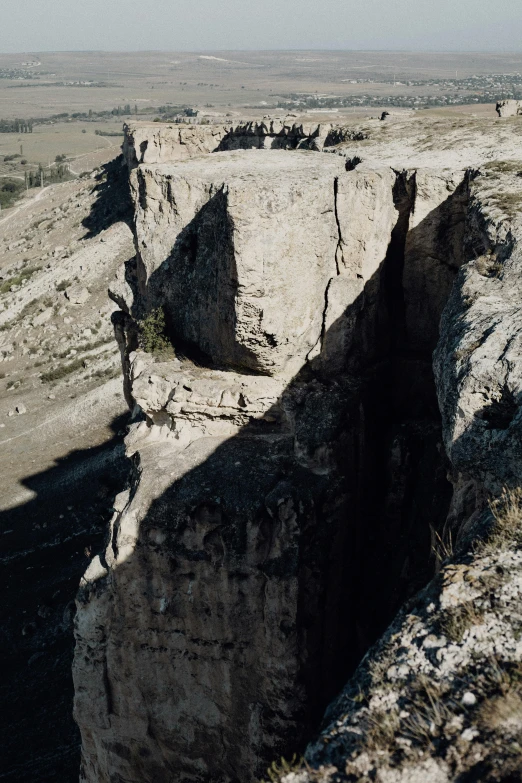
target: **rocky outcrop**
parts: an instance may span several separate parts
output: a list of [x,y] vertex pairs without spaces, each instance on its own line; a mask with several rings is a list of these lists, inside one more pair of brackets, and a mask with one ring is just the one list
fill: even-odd
[[123,147],[123,153],[130,169],[143,163],[150,165],[177,162],[196,156],[213,152],[243,149],[303,149],[320,151],[326,146],[331,146],[350,140],[363,140],[367,134],[356,128],[338,127],[330,124],[296,123],[289,118],[283,119],[267,118],[261,121],[250,121],[232,125],[202,125],[160,124],[153,126],[137,123],[125,125],[125,137]]
[[[346,172],[342,158],[272,152],[261,155],[253,151],[219,154],[177,165],[141,166],[133,173],[132,182],[137,206],[135,226],[139,251],[138,278],[140,301],[147,310],[163,305],[173,341],[178,345],[196,346],[216,365],[235,367],[290,378],[304,365],[307,355],[320,347],[322,331],[356,299],[385,256],[395,214],[392,193],[393,172]],[[350,281],[337,293],[338,284],[328,287],[336,276]],[[378,216],[370,222],[367,214]]]
[[450,460],[454,495],[444,532],[434,543],[444,568],[416,599],[408,603],[380,642],[371,650],[344,691],[327,712],[322,733],[305,752],[308,767],[281,775],[285,783],[336,780],[414,781],[422,778],[443,783],[465,780],[496,781],[519,780],[522,763],[520,745],[522,648],[520,644],[521,560],[522,499],[521,433],[522,359],[520,307],[522,225],[515,205],[522,202],[522,191],[517,174],[501,163],[480,172],[471,183],[464,244],[471,260],[461,269],[442,318],[440,338],[435,355],[435,369],[446,451]]
[[[511,351],[517,332],[502,329],[513,280],[499,288],[498,271],[517,263],[512,229],[506,229],[503,210],[514,210],[515,171],[504,191],[494,186],[501,170],[438,172],[349,165],[343,157],[284,150],[224,151],[175,163],[159,130],[148,130],[142,158],[131,158],[137,257],[120,275],[111,295],[123,310],[116,322],[135,420],[125,441],[135,467],[133,485],[118,497],[105,551],[93,559],[80,587],[76,625],[75,716],[82,733],[82,781],[231,781],[258,778],[271,760],[305,746],[324,709],[402,605],[431,579],[442,558],[436,542],[470,538],[475,521],[486,519],[486,493],[518,478],[515,427],[518,388]],[[410,636],[411,615],[401,614],[383,643],[366,658],[392,683],[371,703],[378,675],[367,685],[365,665],[328,713],[328,726],[306,754],[311,769],[290,774],[304,778],[380,775],[380,781],[411,780],[436,761],[415,753],[413,773],[398,755],[397,777],[385,776],[395,762],[380,763],[384,742],[366,743],[371,728],[390,709],[395,733],[404,694],[416,665],[417,637],[432,667],[440,649],[453,653],[439,628],[440,579],[425,594],[420,624]],[[158,324],[165,323],[156,357],[143,351],[145,324]],[[494,370],[482,356],[479,346],[494,335],[497,321]],[[468,317],[480,337],[468,352]],[[128,149],[141,147],[135,131],[129,131]],[[460,373],[472,355],[478,368]],[[477,424],[479,398],[487,413]],[[459,671],[446,661],[443,676]],[[436,382],[431,359],[436,345]]]
[[498,101],[496,105],[496,110],[500,118],[501,117],[509,117],[516,116],[522,114],[522,101],[509,99],[507,100]]

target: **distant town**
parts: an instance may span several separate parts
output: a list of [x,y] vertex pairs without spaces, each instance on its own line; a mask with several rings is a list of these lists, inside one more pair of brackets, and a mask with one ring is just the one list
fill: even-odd
[[[419,109],[439,106],[462,105],[477,103],[491,103],[499,100],[512,99],[522,100],[522,73],[510,74],[472,76],[465,78],[398,81],[384,78],[343,80],[346,83],[376,85],[388,84],[394,87],[402,86],[410,88],[407,95],[387,95],[357,94],[345,96],[326,94],[315,94],[292,93],[285,96],[281,105],[299,108],[341,108],[353,106],[359,107],[384,105]],[[411,87],[424,88],[426,93],[411,94]]]

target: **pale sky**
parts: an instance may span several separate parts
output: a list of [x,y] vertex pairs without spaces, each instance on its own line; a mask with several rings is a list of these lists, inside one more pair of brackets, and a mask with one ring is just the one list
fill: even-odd
[[520,51],[522,47],[522,0],[0,0],[0,52],[96,50],[180,50],[192,51],[228,49],[387,49],[475,51]]

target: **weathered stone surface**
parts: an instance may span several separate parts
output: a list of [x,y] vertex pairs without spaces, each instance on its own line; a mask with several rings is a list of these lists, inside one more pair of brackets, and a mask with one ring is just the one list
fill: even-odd
[[[140,295],[149,308],[164,305],[173,341],[195,345],[218,365],[237,366],[269,374],[282,373],[289,377],[303,366],[307,355],[321,340],[327,286],[332,279],[345,274],[362,285],[374,274],[384,257],[395,217],[392,193],[393,173],[386,169],[380,172],[345,171],[342,159],[305,153],[291,155],[276,150],[260,154],[252,151],[218,154],[182,164],[154,167],[142,165],[132,174],[137,206],[136,225]],[[330,321],[341,315],[338,310],[328,314]]]
[[462,171],[440,173],[420,169],[412,175],[411,208],[405,250],[403,280],[406,314],[406,327],[410,344],[414,350],[434,349],[438,339],[438,329],[441,315],[450,293],[457,271],[466,260],[464,245],[465,222],[468,200],[468,175]]
[[507,100],[498,101],[496,105],[496,111],[500,117],[509,117],[516,116],[522,114],[522,101],[509,99]]
[[[443,315],[434,366],[446,448],[450,461],[455,492],[443,537],[434,540],[434,548],[444,566],[439,576],[401,612],[381,641],[370,651],[351,681],[327,711],[321,733],[306,749],[307,768],[281,777],[284,783],[337,780],[340,773],[353,782],[365,774],[375,781],[405,783],[422,778],[431,781],[517,779],[521,769],[520,747],[511,744],[520,731],[522,648],[519,641],[521,586],[520,527],[522,515],[520,488],[522,483],[521,438],[522,361],[520,295],[522,259],[519,245],[522,228],[517,206],[522,200],[520,180],[509,166],[487,166],[468,182],[469,200],[461,251],[469,259],[460,270]],[[502,496],[504,486],[512,489],[512,495]],[[493,507],[494,519],[487,502],[496,497]],[[479,544],[482,536],[491,537],[486,544]]]
[[366,135],[358,129],[327,124],[307,123],[297,123],[290,118],[267,118],[261,121],[242,122],[236,125],[209,125],[157,124],[133,123],[125,126],[125,137],[123,147],[123,152],[130,169],[142,163],[151,165],[182,161],[192,157],[219,151],[243,149],[305,149],[320,151],[326,146],[332,146],[348,140],[362,140]]
[[[517,330],[517,223],[509,218],[518,204],[517,172],[406,170],[347,164],[342,158],[301,151],[222,152],[177,163],[141,162],[132,171],[137,261],[120,274],[111,294],[124,311],[115,319],[127,378],[128,399],[138,412],[125,443],[136,464],[132,487],[118,497],[107,546],[86,572],[78,598],[75,715],[82,732],[84,781],[232,781],[259,778],[269,761],[298,749],[327,703],[405,600],[429,580],[444,554],[433,554],[449,529],[462,546],[486,520],[485,498],[506,483],[519,484]],[[448,610],[492,594],[467,585],[486,571],[521,565],[508,547],[500,559],[494,554],[431,584],[409,614],[403,613],[329,711],[324,731],[306,752],[310,768],[289,775],[286,783],[371,775],[382,783],[452,780],[460,760],[417,751],[401,698],[425,711],[447,695],[451,677],[463,679],[457,702],[461,711],[475,708],[462,702],[474,685],[465,675],[473,651],[486,657],[498,651],[492,634],[517,599],[518,575],[499,584],[482,630],[471,617],[464,646],[450,639]],[[161,305],[177,356],[165,362],[138,349],[136,318]],[[428,721],[423,736],[453,737],[477,754],[475,723],[456,713]],[[500,633],[509,664],[518,664],[518,638],[511,627]],[[449,295],[435,359],[436,387],[431,355],[439,337],[439,317]],[[419,671],[437,683],[435,697],[418,678]],[[158,142],[155,155],[171,154]],[[486,357],[480,346],[492,339]],[[501,618],[494,601],[507,608]]]
[[[99,783],[119,775],[130,781],[161,779],[181,772],[187,781],[219,776],[232,780],[261,774],[268,759],[298,742],[340,684],[337,658],[351,641],[336,621],[353,607],[345,600],[340,555],[349,544],[343,516],[353,484],[352,471],[356,426],[345,418],[359,420],[360,394],[342,379],[328,381],[329,394],[319,377],[290,379],[309,361],[311,371],[325,373],[342,364],[329,342],[332,360],[322,356],[325,310],[348,310],[360,296],[366,278],[378,276],[396,216],[392,172],[345,172],[343,159],[300,153],[222,153],[174,166],[141,166],[133,173],[136,202],[137,288],[130,268],[120,275],[110,294],[124,308],[117,325],[127,378],[128,399],[144,412],[127,437],[127,449],[140,463],[131,493],[119,497],[108,549],[92,563],[80,590],[75,667],[75,714],[82,731],[84,779]],[[225,369],[193,366],[187,359],[158,362],[132,347],[132,317],[160,304],[164,307],[175,342],[192,343]],[[356,315],[339,329],[339,347],[350,328],[355,346]],[[379,221],[368,220],[368,211],[379,210]],[[343,277],[346,286],[334,286],[332,280]]]
[[522,189],[519,176],[486,169],[472,183],[467,243],[475,259],[462,269],[442,319],[442,335],[435,357],[435,367],[440,405],[444,423],[445,445],[455,473],[454,480],[460,491],[455,495],[453,524],[457,527],[475,509],[481,512],[488,492],[497,495],[503,486],[519,486],[522,475],[521,427],[520,410],[522,387],[521,341],[522,321],[520,308],[521,286],[521,248],[522,225],[517,213],[517,204],[522,204]]

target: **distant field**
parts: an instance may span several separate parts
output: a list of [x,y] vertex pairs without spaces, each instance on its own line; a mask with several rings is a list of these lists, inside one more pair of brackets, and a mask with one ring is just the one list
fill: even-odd
[[[490,74],[522,74],[522,54],[483,54],[290,51],[286,52],[228,52],[180,53],[158,52],[115,53],[97,52],[0,55],[0,120],[28,119],[62,114],[110,112],[118,107],[131,106],[132,116],[138,111],[139,120],[154,120],[160,107],[187,106],[198,109],[199,117],[211,122],[232,122],[294,111],[298,119],[314,122],[349,122],[379,114],[388,104],[379,104],[380,99],[421,94],[437,98],[443,91],[441,85],[426,83],[419,87],[418,81],[464,79]],[[59,154],[75,159],[71,166],[75,172],[85,170],[117,155],[121,138],[97,136],[94,130],[111,131],[121,129],[125,116],[111,116],[97,121],[76,120],[48,125],[34,125],[34,133],[0,133],[0,176],[23,176],[24,168],[19,159],[5,163],[3,157],[22,153],[28,167],[49,166]],[[311,107],[275,108],[291,96],[311,96],[318,99],[368,100],[372,106],[344,106],[324,112],[313,111]],[[446,112],[494,116],[494,104],[484,88],[483,94],[477,89],[476,105],[443,107],[429,110],[443,116]],[[38,64],[28,69],[22,65],[29,59]]]
[[[202,108],[245,110],[271,105],[278,95],[301,92],[339,95],[368,94],[403,94],[414,89],[404,85],[410,79],[467,77],[476,74],[522,73],[522,54],[439,53],[375,52],[293,52],[230,52],[184,53],[155,52],[117,53],[93,52],[32,54],[40,65],[30,71],[40,78],[34,82],[0,79],[1,113],[3,117],[28,117],[41,114],[107,109],[127,103],[141,107],[156,106],[167,103],[195,105]],[[0,55],[0,68],[19,68],[29,55]],[[53,84],[60,80],[104,82],[108,87],[68,86],[40,86],[47,82]],[[350,79],[373,78],[372,84],[351,84]]]
[[20,153],[20,145],[23,149],[23,156],[28,162],[36,164],[40,163],[45,164],[54,160],[57,155],[77,156],[121,144],[123,134],[119,140],[115,137],[106,137],[95,135],[95,129],[108,130],[121,130],[123,121],[119,118],[113,123],[57,123],[51,126],[47,125],[35,126],[32,133],[0,133],[0,156],[10,155]]

